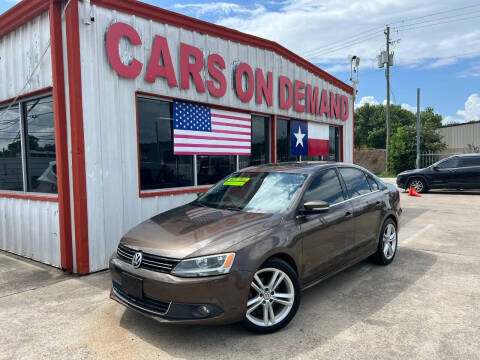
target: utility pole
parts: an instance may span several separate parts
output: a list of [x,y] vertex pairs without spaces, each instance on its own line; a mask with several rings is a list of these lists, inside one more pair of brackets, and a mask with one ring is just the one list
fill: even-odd
[[420,169],[420,88],[417,88],[417,140],[417,148],[416,167],[418,169]]
[[388,171],[389,156],[390,144],[390,28],[388,25],[385,32],[386,38],[386,52],[387,56],[386,67],[386,87],[387,95],[386,116],[386,171]]

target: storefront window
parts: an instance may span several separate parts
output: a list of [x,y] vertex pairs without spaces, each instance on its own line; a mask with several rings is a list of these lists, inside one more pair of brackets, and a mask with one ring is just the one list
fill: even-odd
[[236,156],[217,156],[197,155],[197,177],[198,185],[205,185],[214,184],[236,170]]
[[0,108],[0,190],[10,190],[23,191],[22,153],[21,146],[21,136],[20,115],[19,106],[14,104],[7,112],[7,108]]
[[270,162],[270,118],[256,115],[252,115],[252,123],[251,156],[239,156],[239,165],[241,169],[249,166],[254,166],[264,164]]
[[[0,190],[23,191],[43,193],[57,193],[56,157],[53,106],[53,101],[51,96],[19,102],[21,103],[12,105],[7,112],[6,108],[0,109]],[[24,184],[23,168],[26,170],[26,183]]]
[[172,103],[168,101],[156,100],[145,98],[138,98],[138,116],[140,163],[140,178],[141,190],[146,190],[192,186],[194,185],[193,170],[193,156],[189,155],[173,155],[173,128]]
[[285,119],[278,119],[277,122],[276,136],[277,138],[277,162],[298,161],[298,156],[290,155],[290,125],[289,120]]
[[57,193],[57,179],[56,164],[55,139],[53,109],[53,102],[52,97],[44,97],[46,98],[35,99],[24,103],[25,125],[25,142],[27,166],[27,190],[31,192],[50,193]]
[[333,161],[337,162],[340,161],[340,141],[339,132],[340,128],[335,126],[329,126],[329,156],[302,156],[302,161]]

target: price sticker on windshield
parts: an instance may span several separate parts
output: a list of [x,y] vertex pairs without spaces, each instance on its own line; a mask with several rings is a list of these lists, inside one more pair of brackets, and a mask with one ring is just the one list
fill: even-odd
[[243,186],[251,179],[249,178],[230,178],[224,182],[223,185],[230,186]]

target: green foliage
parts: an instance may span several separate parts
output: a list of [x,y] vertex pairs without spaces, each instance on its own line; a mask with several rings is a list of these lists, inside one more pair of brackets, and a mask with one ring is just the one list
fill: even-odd
[[[390,108],[391,129],[390,148],[389,171],[398,172],[415,167],[416,155],[416,115],[409,111],[401,108],[401,106],[392,104]],[[386,145],[386,106],[382,105],[371,105],[367,104],[355,110],[355,146],[358,148],[364,147],[385,149]],[[434,152],[442,150],[446,147],[436,130],[442,125],[442,116],[435,113],[433,108],[429,107],[420,113],[421,129],[421,139],[420,144],[421,152],[434,151]]]

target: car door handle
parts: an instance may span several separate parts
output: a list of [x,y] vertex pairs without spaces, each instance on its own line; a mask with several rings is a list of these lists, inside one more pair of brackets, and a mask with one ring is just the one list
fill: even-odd
[[353,217],[353,213],[349,211],[345,213],[345,218],[348,219]]

